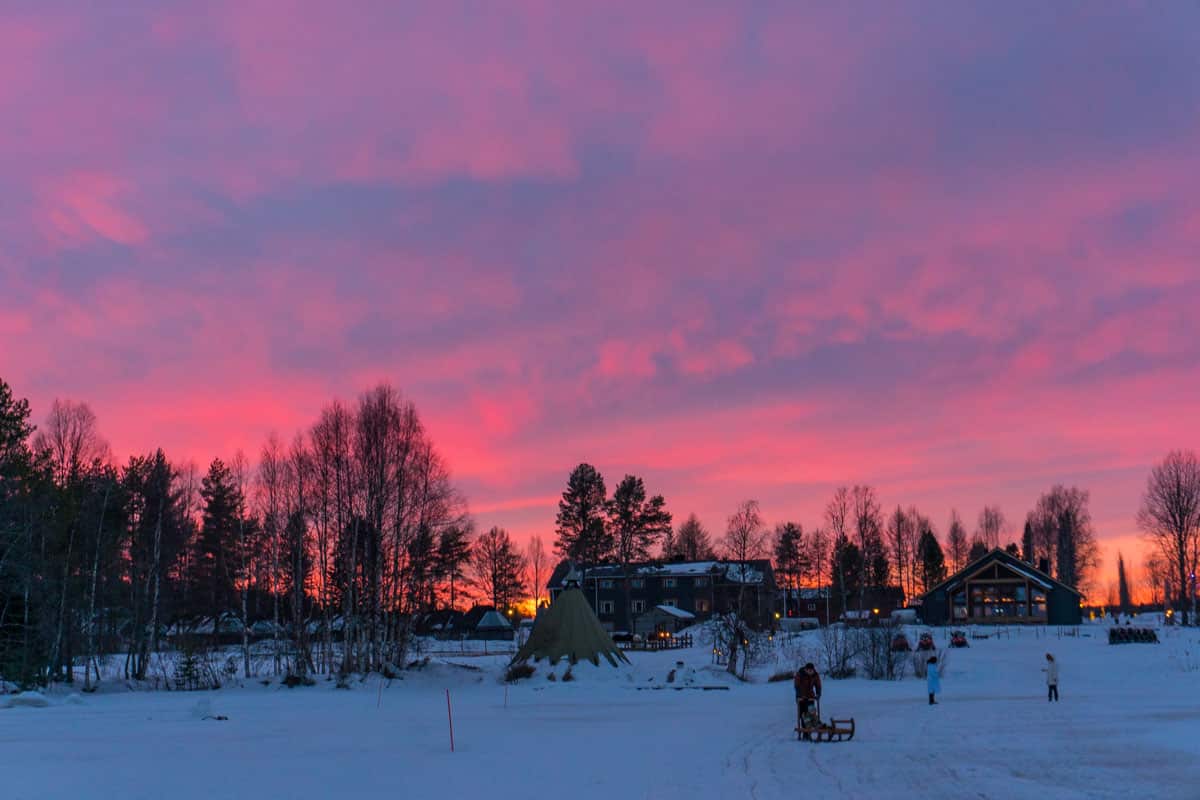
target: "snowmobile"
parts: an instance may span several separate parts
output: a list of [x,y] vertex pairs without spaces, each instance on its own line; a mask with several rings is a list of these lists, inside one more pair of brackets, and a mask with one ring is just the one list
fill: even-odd
[[902,633],[898,633],[893,639],[890,647],[893,652],[910,652],[912,648],[906,636]]
[[920,635],[917,649],[920,651],[932,651],[936,649],[933,637],[930,632],[925,632]]
[[820,717],[819,699],[814,710],[811,706],[807,712],[799,715],[798,724],[796,730],[798,739],[819,742],[849,741],[853,738],[855,731],[855,722],[853,718],[845,719],[831,718],[828,723],[823,722]]
[[969,645],[966,635],[962,630],[954,630],[951,635],[950,646],[956,648],[968,647]]

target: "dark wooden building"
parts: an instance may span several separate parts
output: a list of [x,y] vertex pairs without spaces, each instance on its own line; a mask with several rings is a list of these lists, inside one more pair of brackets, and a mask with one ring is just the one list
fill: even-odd
[[1003,550],[996,549],[968,565],[923,596],[920,613],[925,624],[940,625],[994,623],[1022,623],[1064,625],[1079,625],[1082,617],[1079,592]]
[[[610,632],[634,632],[639,616],[652,613],[657,606],[677,607],[694,615],[697,622],[738,609],[739,601],[744,604],[739,613],[746,622],[757,628],[769,627],[774,619],[778,595],[771,562],[765,558],[746,562],[720,561],[680,562],[646,562],[631,565],[628,580],[619,565],[573,566],[583,578],[581,588],[604,628]],[[571,562],[563,561],[553,572],[547,586],[552,602],[564,588],[564,581],[572,567]],[[626,579],[630,609],[626,607]]]

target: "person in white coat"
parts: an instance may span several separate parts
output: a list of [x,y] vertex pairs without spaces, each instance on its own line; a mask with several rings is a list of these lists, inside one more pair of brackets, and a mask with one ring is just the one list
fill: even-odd
[[1046,653],[1046,659],[1047,665],[1043,670],[1046,674],[1046,678],[1048,690],[1048,702],[1058,702],[1058,678],[1059,676],[1058,665],[1052,654]]

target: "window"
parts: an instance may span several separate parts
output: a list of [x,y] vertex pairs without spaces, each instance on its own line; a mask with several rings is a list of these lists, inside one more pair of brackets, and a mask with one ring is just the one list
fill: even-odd
[[602,600],[599,604],[599,613],[602,615],[612,615],[614,610],[614,601]]
[[632,609],[633,613],[644,613],[646,604],[645,600],[638,599],[640,600],[632,600]]
[[610,589],[614,588],[614,582],[609,579],[604,579],[599,582],[601,589]]
[[675,588],[677,584],[676,578],[663,578],[663,588]]
[[640,589],[644,588],[645,584],[644,579],[639,578],[635,578],[631,580],[631,587],[634,589]]
[[811,611],[815,611],[816,609],[816,603],[812,602],[808,602],[810,603],[807,603],[807,610]]
[[663,599],[662,605],[672,607],[677,607],[678,603],[677,604],[677,599],[673,598]]
[[694,586],[698,588],[705,587],[708,585],[708,577],[698,577],[694,579]]
[[709,602],[707,599],[701,598],[695,601],[695,609],[697,613],[707,613],[711,610]]

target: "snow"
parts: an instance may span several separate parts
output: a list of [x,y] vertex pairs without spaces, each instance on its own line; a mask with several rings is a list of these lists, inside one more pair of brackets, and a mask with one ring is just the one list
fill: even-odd
[[[575,665],[573,682],[548,681],[542,665],[532,679],[507,687],[499,680],[507,655],[432,656],[429,666],[388,683],[374,676],[337,691],[331,681],[293,690],[248,681],[244,687],[205,693],[129,692],[109,683],[83,705],[71,705],[52,692],[49,707],[0,709],[0,769],[6,798],[153,798],[388,796],[412,798],[520,798],[536,796],[674,798],[963,798],[1196,798],[1200,793],[1197,739],[1200,734],[1200,631],[1173,629],[1162,632],[1163,644],[1108,646],[1104,627],[1084,625],[1078,637],[1028,627],[946,652],[939,705],[928,707],[923,681],[825,680],[822,716],[854,716],[858,732],[850,743],[814,744],[794,740],[795,709],[790,682],[766,682],[773,671],[819,657],[819,632],[775,637],[777,660],[751,670],[752,682],[737,682],[712,662],[709,648],[630,653],[631,667]],[[1044,653],[1053,652],[1061,666],[1061,703],[1045,702]],[[453,704],[456,753],[449,752],[446,689]],[[944,647],[950,630],[935,629],[935,639]]]
[[49,706],[50,702],[42,693],[35,691],[25,691],[12,696],[5,702],[0,703],[0,707],[9,708],[43,708]]
[[664,605],[659,605],[655,607],[664,613],[682,620],[688,620],[695,619],[695,615],[685,610],[674,606]]

